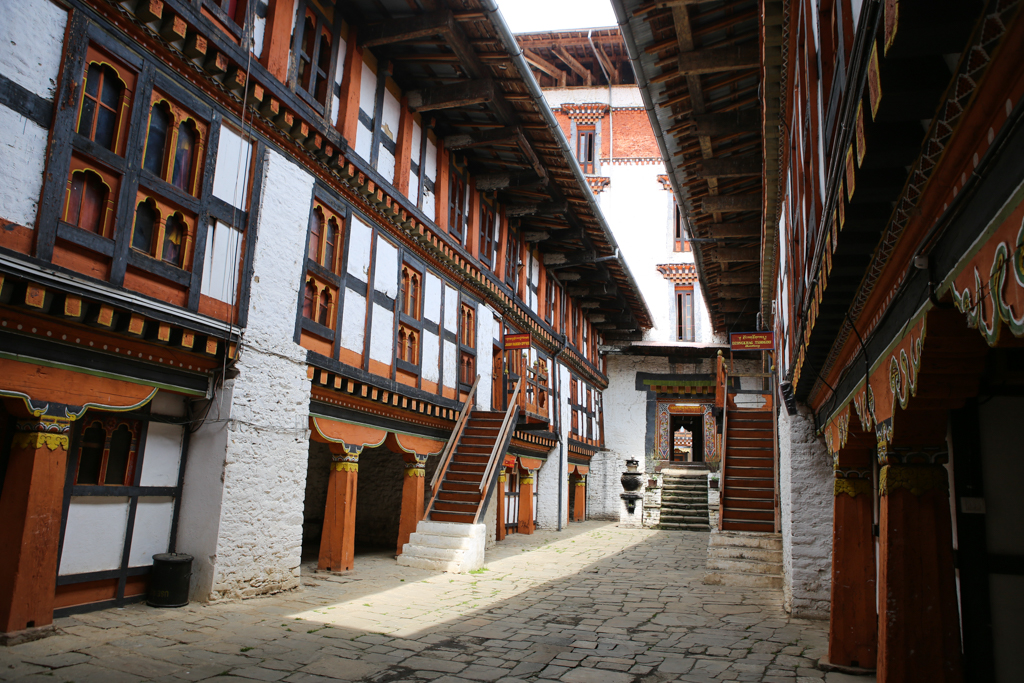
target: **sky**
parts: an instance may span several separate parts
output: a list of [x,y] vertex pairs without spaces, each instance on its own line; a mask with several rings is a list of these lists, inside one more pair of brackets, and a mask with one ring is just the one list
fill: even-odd
[[499,9],[513,33],[614,26],[617,23],[610,3],[606,0],[498,0]]

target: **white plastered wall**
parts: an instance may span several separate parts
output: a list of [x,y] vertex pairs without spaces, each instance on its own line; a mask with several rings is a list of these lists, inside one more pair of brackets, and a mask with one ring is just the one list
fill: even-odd
[[[68,12],[49,0],[19,0],[4,3],[0,23],[0,74],[37,96],[53,102],[60,66]],[[42,186],[48,134],[47,129],[0,104],[0,127],[5,133],[0,139],[0,218],[34,229]]]
[[568,480],[568,449],[564,446],[568,441],[571,418],[567,392],[570,385],[570,371],[559,362],[556,366],[560,390],[559,403],[559,435],[562,446],[556,446],[548,455],[546,460],[535,477],[535,486],[537,493],[536,524],[538,528],[547,529],[564,528],[568,523],[568,500],[566,487]]
[[476,405],[478,410],[491,410],[491,398],[493,370],[491,359],[492,343],[494,320],[494,311],[487,306],[479,305],[476,310],[476,370],[480,377],[476,397]]
[[783,577],[784,607],[796,617],[828,619],[830,611],[832,532],[834,480],[830,457],[822,440],[814,435],[813,415],[805,405],[798,404],[798,415],[791,416],[783,409],[779,418],[779,436],[781,526],[783,545]]
[[207,419],[191,440],[178,533],[177,550],[194,555],[192,599],[209,599],[249,597],[298,587],[304,495],[308,453],[308,407],[310,383],[306,375],[305,350],[293,342],[294,316],[281,313],[294,310],[305,266],[304,244],[314,178],[275,152],[270,152],[264,178],[256,178],[263,186],[248,315],[249,323],[235,368],[239,374],[220,387]]
[[635,389],[637,372],[662,373],[672,372],[667,358],[609,355],[606,367],[609,385],[603,393],[605,451],[598,452],[592,459],[587,489],[589,517],[595,519],[619,520],[622,503],[620,495],[623,491],[620,480],[621,474],[626,471],[626,459],[637,459],[641,473],[645,471],[647,450],[646,439],[648,427],[648,392]]

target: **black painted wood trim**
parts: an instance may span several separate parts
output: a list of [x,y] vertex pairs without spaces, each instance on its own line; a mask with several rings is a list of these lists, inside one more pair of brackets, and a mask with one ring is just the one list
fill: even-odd
[[49,130],[53,118],[53,101],[42,98],[15,82],[0,74],[0,104],[28,119],[45,129]]
[[114,241],[110,239],[58,219],[57,226],[57,237],[95,252],[108,256],[112,256],[114,249]]

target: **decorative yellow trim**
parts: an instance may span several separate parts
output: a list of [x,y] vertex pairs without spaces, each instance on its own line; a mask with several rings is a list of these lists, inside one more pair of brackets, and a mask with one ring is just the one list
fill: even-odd
[[358,462],[332,462],[332,469],[336,471],[353,472],[358,472]]
[[425,470],[423,466],[419,464],[405,466],[405,476],[410,477],[425,477]]
[[941,466],[909,466],[887,465],[882,468],[879,483],[879,495],[888,495],[900,488],[908,489],[914,496],[920,496],[933,490],[937,490],[948,496],[948,477],[947,470]]
[[578,487],[584,487],[587,485],[586,484],[585,480],[578,480],[575,485]]
[[12,440],[12,448],[21,449],[29,449],[36,450],[44,446],[53,451],[59,448],[65,451],[69,450],[69,438],[66,434],[47,432],[16,433]]
[[834,486],[834,496],[838,496],[844,493],[853,498],[861,494],[870,494],[872,488],[871,481],[866,479],[835,479]]
[[520,481],[521,485],[532,485],[534,482],[534,477],[532,476],[527,476],[522,478],[521,479]]
[[507,476],[505,472],[501,472],[499,475],[499,482],[502,483],[506,482],[507,478]]

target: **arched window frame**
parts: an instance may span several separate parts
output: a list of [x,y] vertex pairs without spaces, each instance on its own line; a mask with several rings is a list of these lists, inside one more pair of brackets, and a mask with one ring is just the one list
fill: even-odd
[[[127,69],[94,48],[90,47],[83,70],[78,115],[74,130],[80,135],[99,144],[95,137],[98,123],[98,112],[100,107],[111,109],[108,104],[101,104],[103,87],[107,82],[109,77],[116,77],[122,91],[118,96],[117,109],[114,113],[114,123],[109,150],[119,156],[124,156],[127,136],[127,120],[134,84],[134,75]],[[96,97],[89,94],[89,72],[92,66],[97,68],[96,74],[100,76]],[[97,103],[93,115],[84,132],[82,127],[85,122],[87,99]]]
[[[163,215],[156,201],[151,197],[144,195],[140,195],[139,199],[136,203],[132,221],[132,228],[130,242],[131,248],[137,251],[155,257],[155,253],[162,237],[163,223]],[[144,205],[149,205],[155,215],[151,233],[149,237],[150,242],[148,249],[144,250],[135,244],[138,231],[139,210]]]
[[[133,485],[141,425],[139,421],[106,414],[99,414],[95,417],[85,419],[76,437],[77,442],[74,449],[76,458],[75,485],[94,486],[128,486]],[[83,483],[78,480],[81,474],[82,454],[85,434],[88,429],[98,425],[104,430],[104,437],[100,465],[98,470],[96,483]],[[126,429],[130,435],[123,474],[117,481],[107,482],[113,436],[120,429]]]

